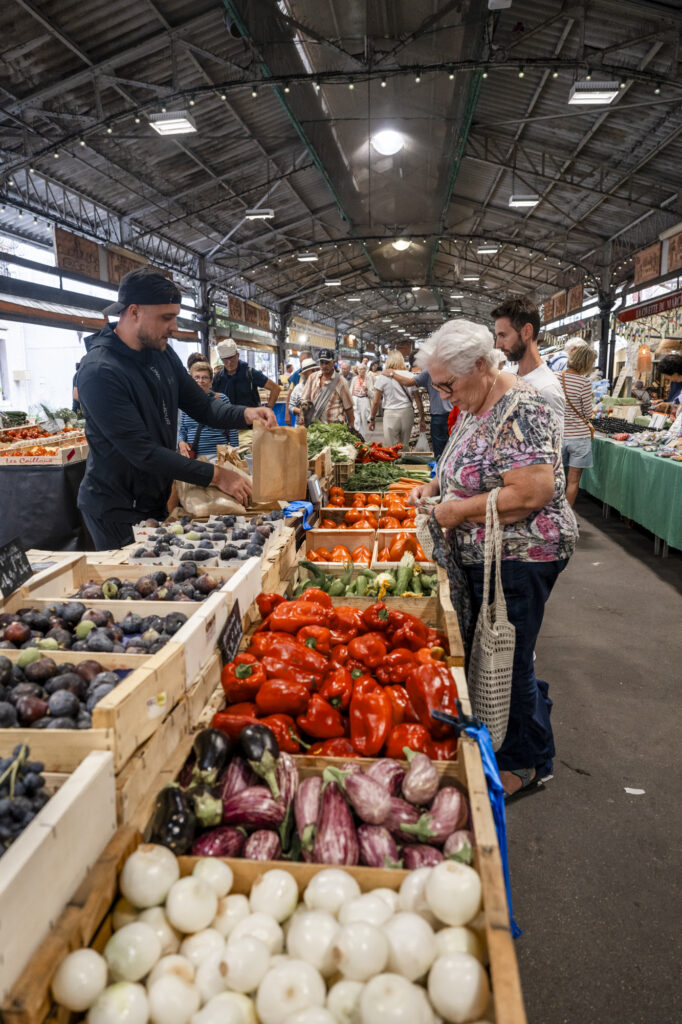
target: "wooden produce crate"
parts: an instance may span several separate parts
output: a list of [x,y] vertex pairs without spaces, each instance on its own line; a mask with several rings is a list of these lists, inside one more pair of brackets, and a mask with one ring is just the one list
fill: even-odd
[[[376,534],[375,545],[373,550],[372,569],[379,572],[382,568],[397,569],[399,561],[379,561],[379,553],[391,544],[400,533],[413,533],[416,539],[416,530],[404,529],[398,530],[378,530]],[[435,562],[426,560],[416,563],[426,572],[431,573],[435,572],[437,567]]]
[[335,463],[333,467],[334,485],[343,487],[354,471],[355,469],[355,461],[350,462]]
[[296,530],[286,525],[280,532],[276,540],[264,557],[262,563],[262,591],[267,592],[274,590],[282,577],[286,575],[296,561]]
[[[106,751],[92,751],[75,769],[72,775],[45,779],[50,792],[57,791],[4,855],[0,865],[0,998],[4,1001],[13,985],[37,948],[51,930],[62,911],[82,883],[117,829],[113,756]],[[31,759],[37,759],[35,745],[31,742]],[[36,737],[41,731],[32,730]]]
[[319,454],[308,460],[308,467],[309,471],[318,476],[319,479],[332,477],[332,459],[330,446],[325,446]]
[[[140,841],[140,833],[131,827],[123,827],[115,834],[74,899],[66,907],[49,936],[45,939],[1,1006],[4,1024],[43,1024],[51,1010],[49,987],[59,964],[70,950],[89,945],[101,950],[111,934],[111,913],[117,897],[117,879],[125,859]],[[471,740],[462,739],[458,761],[443,770],[443,779],[454,782],[468,791],[476,843],[475,861],[482,883],[484,928],[488,948],[491,985],[495,1003],[495,1024],[527,1024],[507,905],[500,855],[478,748]],[[233,893],[248,893],[255,880],[268,870],[283,867],[295,878],[302,893],[311,878],[327,865],[281,862],[253,862],[237,859],[227,859],[234,875]],[[408,871],[346,866],[345,870],[355,878],[363,892],[383,886],[398,890]],[[184,857],[180,859],[181,874],[190,874],[196,858]],[[65,1023],[73,1018],[61,1010],[58,1018]],[[302,774],[320,769],[302,764]]]
[[[323,547],[330,551],[334,547],[338,545],[344,545],[352,554],[357,548],[365,546],[371,553],[374,547],[375,535],[375,530],[329,530],[314,529],[306,531],[304,545],[304,558],[308,552],[319,547]],[[339,563],[321,563],[320,568],[331,566]]]
[[[87,458],[89,448],[87,444],[77,443],[71,446],[57,448],[53,455],[45,456],[17,454],[0,458],[0,466],[6,466],[19,465],[23,466],[30,465],[63,465],[75,462],[82,461]],[[48,443],[41,446],[50,447],[48,438]]]

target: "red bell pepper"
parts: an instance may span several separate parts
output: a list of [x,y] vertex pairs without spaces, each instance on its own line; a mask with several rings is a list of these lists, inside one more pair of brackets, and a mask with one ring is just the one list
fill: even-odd
[[362,612],[362,619],[367,630],[372,632],[388,630],[389,620],[389,611],[384,601],[373,604]]
[[270,678],[265,681],[256,695],[255,703],[259,713],[264,715],[277,714],[281,713],[296,716],[304,713],[310,700],[310,692],[303,683],[294,682],[280,678]]
[[284,601],[284,597],[276,593],[262,593],[257,596],[256,601],[259,612],[262,620],[265,620],[269,616],[276,606]]
[[354,692],[349,709],[351,742],[360,755],[371,757],[377,755],[383,746],[390,732],[392,724],[391,702],[383,690],[372,692]]
[[222,731],[231,739],[236,742],[242,729],[246,726],[258,723],[257,710],[255,704],[251,702],[245,702],[235,705],[223,711],[215,713],[212,720],[211,727]]
[[281,751],[291,754],[299,754],[309,746],[299,735],[294,719],[289,714],[280,713],[270,715],[259,720],[259,724],[267,726],[274,734]]
[[360,756],[355,749],[350,741],[346,737],[341,737],[317,743],[310,747],[308,754],[317,756],[350,758]]
[[435,661],[443,661],[444,659],[445,653],[443,648],[439,646],[420,648],[418,651],[414,652],[414,656],[417,662],[421,664],[430,664]]
[[343,736],[346,732],[344,721],[340,713],[318,694],[313,694],[311,698],[305,715],[300,716],[296,719],[298,727],[315,739],[330,739]]
[[377,680],[384,685],[399,683],[404,683],[411,669],[418,663],[414,653],[410,649],[397,647],[387,654],[376,668],[375,673]]
[[335,642],[339,644],[346,644],[360,633],[365,631],[361,610],[347,606],[338,606],[334,608],[334,613],[330,625]]
[[299,669],[275,658],[265,656],[261,662],[268,679],[275,678],[280,678],[292,683],[303,685],[309,693],[315,689],[319,679],[319,674],[315,674],[303,669]]
[[333,613],[332,609],[326,608],[316,602],[301,599],[280,604],[275,608],[268,619],[268,623],[271,631],[282,631],[290,633],[297,633],[303,626],[310,625],[327,626],[332,617]]
[[350,653],[346,644],[337,644],[331,648],[329,660],[329,666],[344,666],[350,658]]
[[457,711],[455,702],[458,696],[457,688],[454,679],[445,664],[440,662],[434,662],[430,664],[421,664],[412,669],[406,680],[406,690],[419,720],[428,730],[434,739],[446,739],[453,734],[452,727],[433,718],[431,714],[432,710],[442,710],[457,716]]
[[351,674],[354,680],[353,687],[353,696],[367,693],[380,692],[382,688],[370,674],[364,674],[356,675],[354,670]]
[[259,631],[253,634],[250,639],[248,649],[248,653],[258,658],[260,658],[269,653],[273,642],[276,641],[286,641],[290,642],[294,639],[290,633],[278,632]]
[[348,648],[351,656],[359,661],[368,668],[374,668],[384,661],[387,653],[387,644],[381,633],[366,633],[352,639],[348,642]]
[[405,723],[416,723],[418,719],[405,688],[402,684],[401,685],[387,686],[384,689],[391,702],[393,726]]
[[406,647],[414,651],[427,645],[428,629],[417,617],[400,611],[391,611],[389,618],[389,633],[393,647]]
[[337,667],[328,672],[318,691],[321,697],[330,703],[334,707],[345,711],[350,703],[354,685],[353,679],[349,670],[344,667]]
[[264,668],[254,656],[248,653],[240,653],[222,669],[221,678],[221,684],[228,700],[232,704],[253,700],[266,678]]
[[326,608],[332,608],[333,604],[331,596],[319,588],[311,587],[304,590],[305,601],[317,603]]
[[425,727],[420,724],[404,723],[394,726],[389,735],[384,752],[385,757],[401,760],[405,758],[403,747],[431,756],[431,738]]
[[323,655],[328,655],[331,650],[331,632],[329,628],[315,625],[303,626],[297,633],[296,637],[299,642]]
[[432,760],[439,761],[452,761],[456,760],[457,754],[457,737],[454,735],[441,741],[431,740],[429,746],[427,753]]
[[273,658],[286,664],[317,676],[323,676],[328,666],[327,660],[324,656],[300,643],[293,637],[289,636],[282,640],[276,639],[271,643],[264,657]]

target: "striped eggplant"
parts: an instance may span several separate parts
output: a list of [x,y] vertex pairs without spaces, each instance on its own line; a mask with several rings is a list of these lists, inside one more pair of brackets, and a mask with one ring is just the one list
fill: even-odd
[[421,839],[415,838],[403,830],[407,826],[415,826],[419,820],[419,814],[415,807],[399,797],[392,797],[389,812],[383,823],[386,828],[400,841],[410,843],[417,843]]
[[366,769],[365,774],[379,783],[384,786],[392,797],[396,797],[400,794],[402,781],[405,774],[405,769],[398,761],[388,758],[384,758],[375,761]]
[[294,802],[299,784],[299,776],[298,767],[295,759],[289,753],[281,752],[277,761],[276,772],[276,777],[277,783],[280,793],[279,799],[287,809]]
[[313,849],[313,861],[317,863],[344,865],[357,865],[359,854],[357,836],[351,812],[338,784],[333,781],[323,787]]
[[445,857],[467,864],[472,864],[474,856],[474,847],[475,843],[473,833],[469,830],[461,829],[452,833],[446,840],[443,849]]
[[323,781],[332,780],[338,782],[357,816],[364,822],[370,825],[378,825],[382,824],[389,812],[391,805],[391,798],[386,788],[363,772],[347,773],[333,767],[327,767],[323,774]]
[[296,828],[301,842],[303,859],[309,863],[313,860],[312,851],[319,813],[322,782],[321,776],[311,776],[301,781],[296,794],[294,804],[294,811]]
[[430,758],[425,754],[413,751],[406,747],[404,751],[409,764],[409,768],[402,781],[402,795],[409,802],[416,805],[428,805],[438,792],[439,784],[439,777],[435,767]]
[[226,770],[219,781],[219,785],[223,801],[227,798],[253,785],[255,781],[255,776],[245,759],[235,755],[230,762]]
[[285,817],[286,809],[283,803],[274,800],[266,786],[251,786],[227,798],[223,804],[223,824],[228,825],[240,825],[247,829],[252,830],[263,828],[278,829]]
[[360,863],[369,867],[384,868],[402,868],[402,863],[396,842],[390,832],[382,826],[363,824],[357,830]]
[[403,852],[404,867],[409,870],[414,870],[423,867],[431,867],[441,862],[444,858],[442,853],[434,847],[417,843],[416,845],[406,845]]
[[232,827],[217,827],[199,837],[192,846],[192,855],[199,856],[239,857],[244,844],[245,835],[243,830]]
[[415,842],[442,845],[452,832],[460,828],[468,819],[468,805],[466,799],[459,789],[453,786],[449,786],[439,790],[432,803],[430,810],[422,815],[416,823],[403,825],[403,830],[407,836],[413,836]]
[[279,858],[281,853],[281,844],[277,833],[269,830],[256,830],[246,841],[242,850],[241,856],[247,859],[264,861],[275,860]]

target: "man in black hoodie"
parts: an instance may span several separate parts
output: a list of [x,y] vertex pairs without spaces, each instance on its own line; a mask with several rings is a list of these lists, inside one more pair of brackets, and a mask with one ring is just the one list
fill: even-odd
[[148,266],[127,273],[121,280],[117,302],[103,310],[105,314],[121,314],[118,323],[107,326],[86,340],[87,353],[80,365],[77,382],[79,398],[86,420],[86,434],[90,448],[85,475],[79,491],[78,505],[97,550],[120,547],[133,540],[132,524],[148,518],[165,519],[173,479],[204,486],[213,485],[246,505],[252,494],[250,483],[233,471],[185,457],[176,452],[178,408],[186,412],[197,422],[222,429],[245,428],[258,419],[266,426],[275,426],[274,414],[267,407],[249,408],[214,402],[192,379],[173,350],[167,346],[168,337],[176,331],[181,292],[173,282]]

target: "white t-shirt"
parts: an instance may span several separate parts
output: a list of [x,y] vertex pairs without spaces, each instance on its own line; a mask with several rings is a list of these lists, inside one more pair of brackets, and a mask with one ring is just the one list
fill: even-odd
[[374,388],[382,394],[382,404],[384,412],[396,410],[409,407],[412,403],[411,399],[404,388],[395,380],[386,376],[385,374],[381,374],[376,377]]
[[541,364],[529,373],[519,378],[523,381],[530,384],[541,393],[558,418],[560,426],[563,433],[563,427],[565,407],[565,399],[559,378],[551,371],[545,363]]

